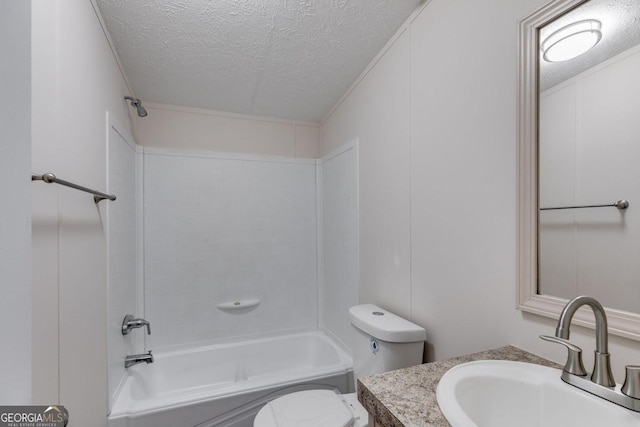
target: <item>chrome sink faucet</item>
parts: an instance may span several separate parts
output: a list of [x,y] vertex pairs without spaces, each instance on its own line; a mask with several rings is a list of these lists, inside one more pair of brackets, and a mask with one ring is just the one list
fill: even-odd
[[149,364],[154,362],[154,358],[150,349],[147,353],[131,355],[125,357],[125,369],[140,363],[145,363]]
[[578,296],[570,301],[563,310],[560,316],[556,330],[556,337],[562,338],[568,341],[570,334],[570,323],[575,313],[581,306],[586,305],[590,306],[595,314],[596,322],[596,345],[594,367],[591,378],[594,383],[608,387],[615,387],[615,381],[611,370],[610,361],[610,355],[608,352],[608,325],[605,311],[601,304],[592,297],[584,296]]
[[[618,390],[611,370],[610,357],[608,350],[608,330],[606,314],[601,304],[593,298],[588,296],[578,296],[567,303],[560,315],[557,326],[555,336],[540,336],[541,339],[564,345],[568,350],[568,358],[561,376],[562,380],[569,384],[609,401],[615,403],[633,411],[640,412],[640,366],[627,366],[625,384]],[[577,346],[569,342],[570,332],[570,324],[576,311],[583,305],[587,305],[591,307],[594,313],[596,321],[596,346],[593,371],[591,376],[588,380],[582,361],[582,350]]]

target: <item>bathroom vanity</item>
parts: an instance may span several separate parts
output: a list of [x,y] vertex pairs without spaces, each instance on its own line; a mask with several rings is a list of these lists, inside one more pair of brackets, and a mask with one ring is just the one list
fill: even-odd
[[369,413],[369,427],[440,426],[450,426],[441,412],[436,399],[436,388],[440,379],[448,370],[457,365],[468,362],[480,360],[502,360],[519,361],[553,367],[562,369],[560,365],[512,346],[500,348],[435,362],[420,365],[358,379],[358,399]]

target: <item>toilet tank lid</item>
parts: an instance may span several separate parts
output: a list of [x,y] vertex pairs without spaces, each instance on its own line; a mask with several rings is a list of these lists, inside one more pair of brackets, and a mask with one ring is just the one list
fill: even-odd
[[370,335],[383,341],[399,343],[408,342],[416,342],[426,340],[426,333],[425,329],[415,324],[392,313],[372,304],[363,304],[354,306],[349,309],[351,322],[355,327]]

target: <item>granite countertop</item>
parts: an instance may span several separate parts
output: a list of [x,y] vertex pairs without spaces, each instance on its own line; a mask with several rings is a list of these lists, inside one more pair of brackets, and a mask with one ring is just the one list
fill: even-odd
[[361,378],[358,381],[358,399],[369,413],[384,427],[407,427],[450,426],[441,412],[436,400],[436,388],[439,381],[446,371],[455,366],[467,362],[479,360],[507,360],[518,361],[560,368],[560,365],[512,346],[500,348],[435,362],[420,365]]

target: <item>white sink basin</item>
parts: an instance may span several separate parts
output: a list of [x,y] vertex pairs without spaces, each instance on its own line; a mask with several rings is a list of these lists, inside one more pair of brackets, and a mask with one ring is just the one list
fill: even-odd
[[504,361],[478,361],[459,365],[451,369],[442,377],[437,388],[437,401],[444,415],[453,427],[530,427],[610,426],[621,427],[640,427],[640,413],[631,411],[592,395],[566,383],[561,380],[561,370],[527,363]]

